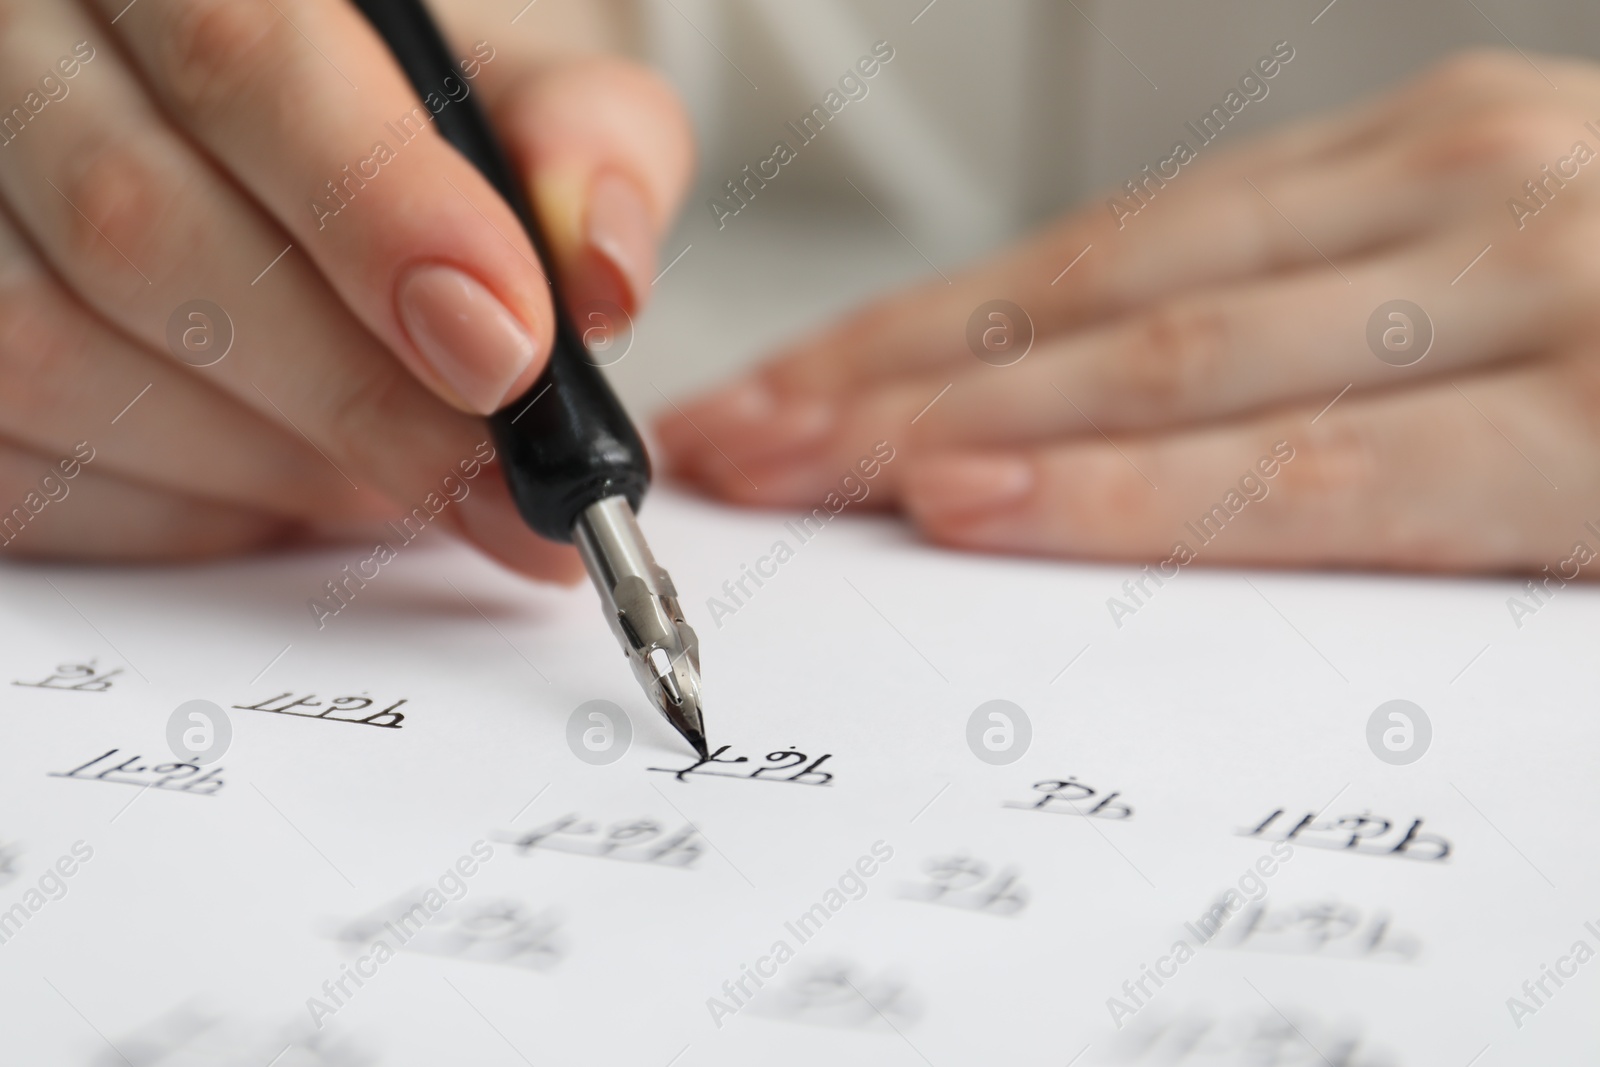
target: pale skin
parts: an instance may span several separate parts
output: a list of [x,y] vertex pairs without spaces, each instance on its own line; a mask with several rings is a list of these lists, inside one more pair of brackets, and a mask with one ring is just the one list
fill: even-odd
[[[1203,551],[1204,562],[1484,571],[1534,568],[1569,557],[1600,490],[1600,303],[1600,161],[1578,172],[1533,218],[1515,219],[1506,203],[1584,140],[1599,150],[1600,74],[1591,64],[1535,57],[1545,76],[1515,53],[1462,56],[1375,102],[1203,158],[1120,227],[1100,196],[1030,240],[956,276],[881,301],[781,353],[746,379],[663,419],[657,428],[670,467],[709,493],[742,504],[812,508],[879,439],[895,446],[870,499],[896,507],[930,539],[960,548],[1080,558],[1166,559],[1179,535],[1283,440],[1295,449],[1260,500]],[[416,101],[379,42],[345,0],[339,0],[0,0],[0,109],[18,106],[79,40],[96,54],[0,153],[0,508],[9,509],[82,440],[96,455],[71,483],[71,505],[47,507],[0,553],[85,560],[189,559],[248,552],[413,508],[485,440],[481,416],[523,392],[544,366],[553,315],[540,270],[558,274],[574,304],[601,297],[638,311],[693,165],[688,121],[671,91],[649,72],[600,54],[617,36],[589,4],[536,4],[512,27],[504,3],[438,3],[460,57],[484,40],[495,52],[473,80],[552,238],[554,263],[539,266],[507,207],[432,131],[406,146],[335,218],[319,220],[307,205]],[[492,467],[440,516],[451,531],[516,571],[557,581],[580,576],[575,555],[526,531]],[[235,351],[213,368],[186,367],[165,350],[168,315],[199,294],[226,307],[239,333]],[[986,367],[966,348],[967,317],[995,297],[1026,308],[1038,333],[1031,353],[1013,367]],[[1396,297],[1421,304],[1438,332],[1428,357],[1403,370],[1378,361],[1366,345],[1369,314]],[[451,332],[458,309],[474,326]]]
[[[38,498],[41,479],[86,441],[94,459],[0,551],[15,556],[111,560],[190,559],[250,551],[345,525],[356,527],[415,508],[474,457],[488,434],[481,418],[527,390],[547,360],[554,316],[543,269],[555,271],[575,306],[601,298],[637,312],[653,278],[657,245],[693,173],[690,125],[674,94],[650,72],[598,53],[613,35],[592,4],[538,4],[512,25],[513,7],[481,0],[440,5],[456,56],[479,61],[469,87],[490,114],[549,235],[554,262],[541,265],[507,205],[429,124],[403,147],[387,126],[416,108],[416,96],[372,30],[344,0],[0,0],[0,108],[24,107],[0,150],[0,510]],[[537,539],[517,517],[497,468],[488,467],[438,521],[511,569],[564,582],[582,577],[574,551]],[[236,328],[235,348],[217,365],[196,370],[170,354],[165,330],[173,310],[199,296],[223,306]],[[310,206],[382,139],[395,154],[331,219]]]
[[[1131,217],[1116,218],[1101,195],[1040,234],[959,275],[878,301],[779,354],[748,377],[663,417],[658,432],[679,474],[720,498],[760,506],[814,507],[876,439],[892,440],[899,456],[878,475],[872,499],[893,504],[930,540],[971,550],[1101,559],[1166,560],[1186,531],[1282,441],[1295,452],[1266,483],[1270,495],[1251,504],[1196,556],[1205,563],[1465,571],[1535,570],[1569,560],[1600,510],[1600,163],[1573,159],[1576,141],[1600,152],[1600,137],[1584,124],[1600,117],[1600,70],[1587,63],[1505,53],[1465,54],[1374,102],[1197,161]],[[995,297],[1026,309],[1038,332],[1030,354],[1008,368],[981,364],[966,344],[967,317]],[[1401,369],[1378,360],[1366,341],[1371,313],[1396,297],[1420,304],[1437,328],[1432,350],[1416,365]],[[1572,176],[1537,201],[1523,187],[1547,165]],[[1514,215],[1513,196],[1540,211]]]

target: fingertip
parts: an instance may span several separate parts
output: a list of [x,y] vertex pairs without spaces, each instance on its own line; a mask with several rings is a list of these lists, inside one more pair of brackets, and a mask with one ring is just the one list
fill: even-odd
[[1028,499],[1037,481],[1035,463],[1025,455],[1009,453],[937,455],[913,462],[904,475],[903,492],[908,506],[922,517],[985,517],[1016,509]]
[[589,192],[583,244],[574,264],[567,273],[576,313],[582,320],[586,306],[612,304],[631,317],[645,305],[654,279],[657,260],[657,225],[637,183],[621,173],[609,171],[598,176]]
[[682,451],[687,438],[686,433],[689,429],[684,418],[677,409],[670,407],[659,411],[652,417],[650,425],[653,437],[663,449],[675,453]]
[[701,439],[688,422],[678,411],[670,410],[657,415],[652,424],[652,435],[657,445],[656,454],[661,460],[661,466],[664,472],[678,478],[685,478],[691,467]]
[[687,112],[668,83],[649,70],[624,60],[589,58],[541,69],[512,86],[499,103],[500,124],[541,223],[569,298],[576,307],[607,301],[632,316],[646,303],[655,278],[659,242],[687,191],[693,171],[693,131]]
[[[742,431],[758,430],[775,410],[773,399],[763,383],[756,379],[740,379],[679,403],[670,401],[668,408],[658,415],[655,424],[656,436],[673,468],[680,473],[696,469],[704,460],[706,454],[727,446],[729,434],[736,440]],[[723,438],[723,444],[714,443]]]
[[714,389],[691,398],[679,406],[685,420],[693,425],[706,421],[758,424],[771,417],[775,411],[777,402],[773,390],[759,374],[734,379]]
[[569,588],[578,587],[587,577],[587,571],[577,550],[572,546],[544,542],[547,551],[539,561],[537,571],[527,571],[531,576]]
[[1023,542],[1028,524],[1028,505],[1038,484],[1038,473],[1032,457],[1013,453],[938,455],[912,462],[903,473],[900,490],[903,506],[924,534],[937,542],[970,548],[1015,549]]

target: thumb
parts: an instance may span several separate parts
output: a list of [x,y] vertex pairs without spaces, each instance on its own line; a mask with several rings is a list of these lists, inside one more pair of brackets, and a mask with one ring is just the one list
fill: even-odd
[[621,60],[586,58],[535,70],[509,87],[496,104],[499,132],[524,183],[542,227],[568,303],[575,309],[600,301],[612,302],[630,316],[643,307],[656,274],[658,245],[685,195],[693,172],[693,135],[688,117],[672,89],[653,72]]

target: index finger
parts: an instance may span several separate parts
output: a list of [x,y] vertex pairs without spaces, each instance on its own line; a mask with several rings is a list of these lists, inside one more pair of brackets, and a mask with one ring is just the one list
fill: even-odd
[[435,116],[470,99],[476,74],[494,53],[489,44],[463,58],[461,74],[421,102],[380,39],[351,4],[326,0],[147,0],[127,10],[124,0],[97,0],[166,107],[288,231],[356,316],[438,395],[465,411],[488,415],[533,384],[547,357],[554,324],[549,284],[515,215],[494,189],[437,131]]

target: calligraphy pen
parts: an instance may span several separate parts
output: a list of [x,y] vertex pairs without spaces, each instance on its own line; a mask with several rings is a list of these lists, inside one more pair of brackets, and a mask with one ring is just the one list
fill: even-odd
[[[651,478],[650,463],[638,433],[587,351],[552,280],[556,324],[554,345],[546,369],[525,394],[489,419],[516,507],[533,531],[553,541],[576,544],[636,678],[668,721],[705,759],[708,755],[703,725],[697,636],[685,620],[670,576],[655,560],[634,518]],[[422,0],[356,0],[356,5],[384,39],[421,98],[449,99],[433,116],[437,131],[483,174],[516,213],[543,263],[553,263],[538,225],[501,148],[472,96],[451,94],[448,86],[463,84],[446,45]]]

